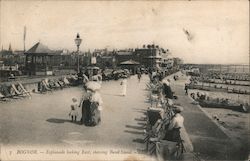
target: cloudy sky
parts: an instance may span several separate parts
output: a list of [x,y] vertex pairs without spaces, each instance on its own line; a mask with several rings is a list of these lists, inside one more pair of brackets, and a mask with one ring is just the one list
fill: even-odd
[[249,3],[247,0],[231,1],[137,1],[102,1],[55,1],[50,0],[44,1],[27,0],[21,2],[13,0],[12,1],[0,0],[0,43],[1,47],[8,48],[10,42],[13,49],[23,49],[23,34],[24,26],[27,26],[26,45],[26,50],[39,41],[46,45],[52,49],[63,49],[76,50],[74,39],[78,31],[84,42],[79,47],[84,51],[96,48],[130,48],[141,47],[143,44],[154,43],[170,50],[173,56],[182,57],[186,63],[241,63],[248,64],[249,60]]

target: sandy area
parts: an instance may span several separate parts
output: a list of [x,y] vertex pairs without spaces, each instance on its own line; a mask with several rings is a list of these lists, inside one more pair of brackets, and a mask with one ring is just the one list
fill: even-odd
[[[222,126],[229,136],[236,140],[242,145],[246,145],[246,142],[249,136],[249,114],[230,110],[229,109],[209,108],[202,108],[221,126]],[[218,118],[219,120],[216,119]]]
[[[231,110],[230,109],[216,108],[207,108],[203,107],[203,108],[206,112],[223,130],[234,142],[237,147],[245,149],[246,148],[250,149],[250,142],[249,137],[250,139],[250,133],[249,129],[250,125],[250,117],[249,113],[245,113]],[[227,98],[236,102],[242,102],[250,104],[249,103],[249,95],[242,95],[232,94],[220,92],[207,92],[211,98]],[[190,90],[190,92],[198,91],[200,90]]]

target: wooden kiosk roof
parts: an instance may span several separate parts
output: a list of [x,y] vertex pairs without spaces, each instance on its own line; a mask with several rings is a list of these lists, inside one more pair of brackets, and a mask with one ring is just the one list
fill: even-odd
[[26,50],[25,54],[30,55],[39,56],[54,55],[55,53],[54,51],[50,49],[46,46],[39,42],[37,43],[27,51]]

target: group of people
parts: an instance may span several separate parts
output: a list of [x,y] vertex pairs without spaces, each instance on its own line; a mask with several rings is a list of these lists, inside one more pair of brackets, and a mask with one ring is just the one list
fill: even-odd
[[86,81],[88,82],[84,82],[84,90],[83,95],[79,103],[76,98],[72,98],[71,110],[69,114],[70,117],[72,122],[77,122],[78,117],[79,115],[78,110],[80,107],[81,111],[81,116],[80,123],[85,125],[88,126],[94,126],[98,125],[101,121],[101,115],[102,105],[103,103],[102,98],[99,92],[99,91],[101,87],[101,83],[97,81]]
[[[88,126],[94,126],[98,125],[101,121],[101,114],[103,102],[100,94],[99,91],[101,87],[101,82],[99,78],[95,79],[98,75],[92,77],[92,79],[84,79],[82,80],[84,88],[84,93],[79,103],[76,98],[72,98],[71,110],[70,111],[69,115],[71,119],[72,122],[77,122],[80,111],[78,113],[80,107],[81,109],[81,114],[80,123],[85,125]],[[126,96],[127,90],[127,79],[125,78],[124,77],[120,83],[121,89],[121,96]]]
[[[183,126],[184,121],[184,117],[181,114],[182,110],[183,112],[183,107],[174,104],[174,100],[176,97],[172,94],[174,93],[171,89],[170,79],[159,79],[159,77],[156,77],[151,79],[151,83],[153,84],[157,84],[158,90],[159,91],[150,93],[153,95],[157,95],[156,103],[156,107],[153,107],[149,108],[148,113],[149,126],[146,131],[146,132],[149,136],[149,143],[153,141],[156,145],[155,152],[156,150],[156,152],[168,145],[165,145],[164,141],[168,141],[175,142],[179,145],[181,141],[180,130]],[[160,117],[155,121],[150,122],[150,111],[155,112],[156,109],[160,109]],[[173,154],[168,154],[171,155]]]

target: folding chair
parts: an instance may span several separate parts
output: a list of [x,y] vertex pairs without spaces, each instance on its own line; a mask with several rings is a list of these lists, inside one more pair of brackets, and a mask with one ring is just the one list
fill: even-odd
[[2,93],[0,90],[0,101],[6,101],[7,99]]
[[23,96],[23,92],[22,94],[16,87],[15,84],[12,84],[11,87],[11,89],[15,92],[16,96]]
[[5,98],[12,98],[15,96],[11,94],[8,86],[5,85],[1,85],[1,90],[2,96],[3,94]]
[[19,82],[18,81],[18,85],[17,90],[18,88],[20,92],[21,91],[22,94],[26,94],[26,95],[31,97],[31,96],[30,92],[25,89],[23,85]]
[[182,155],[184,151],[183,143],[181,148],[178,144],[178,143],[170,141],[165,140],[161,140],[157,142],[156,141],[156,146],[155,153],[158,160],[178,160],[182,159]]
[[70,84],[69,80],[65,77],[63,77],[62,81],[64,82],[66,86],[69,86]]
[[156,125],[157,121],[162,119],[162,115],[161,114],[163,111],[163,109],[157,108],[149,108],[147,111],[147,122],[146,133],[145,131],[146,135],[146,136],[143,141],[144,141],[145,144],[146,142],[146,147],[147,151],[150,143],[149,140],[150,138],[155,136],[157,134],[155,134],[153,129],[151,128],[154,126],[158,126]]
[[51,91],[53,90],[48,86],[48,85],[45,80],[42,80],[42,81],[38,83],[38,91],[42,93],[44,92]]

